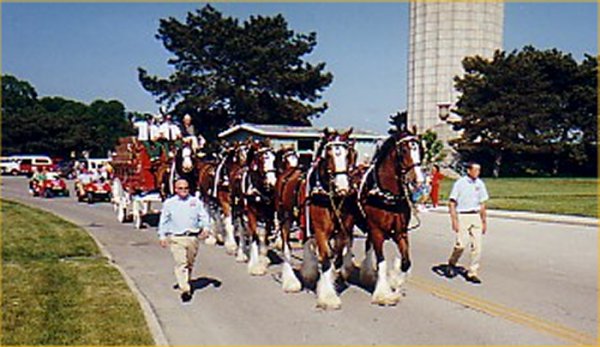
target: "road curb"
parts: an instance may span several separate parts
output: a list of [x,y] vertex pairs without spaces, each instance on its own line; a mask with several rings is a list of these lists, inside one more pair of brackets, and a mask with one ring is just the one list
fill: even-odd
[[98,247],[102,256],[106,257],[111,266],[117,269],[136,298],[140,305],[145,318],[146,322],[156,346],[170,346],[158,318],[152,306],[148,300],[139,289],[137,285],[129,275],[123,270],[119,264],[115,262],[113,256],[103,244],[90,232],[83,226],[81,226],[76,222],[66,217],[57,215],[52,211],[40,206],[33,206],[24,201],[7,199],[2,197],[8,201],[15,201],[19,203],[24,204],[30,207],[43,210],[82,228],[93,240]]
[[108,259],[109,263],[119,271],[125,280],[125,281],[139,302],[156,346],[170,346],[164,333],[164,331],[154,310],[148,299],[145,297],[131,277],[116,263],[110,253],[100,242],[95,236],[86,230],[86,231],[98,246],[103,256],[104,256]]
[[[583,226],[598,227],[599,223],[599,220],[591,217],[586,217],[563,215],[544,214],[540,213],[534,213],[523,211],[493,210],[487,209],[487,217],[521,220],[528,221],[550,223]],[[439,209],[435,210],[433,209],[428,211],[441,214],[447,214],[449,213],[447,209]]]

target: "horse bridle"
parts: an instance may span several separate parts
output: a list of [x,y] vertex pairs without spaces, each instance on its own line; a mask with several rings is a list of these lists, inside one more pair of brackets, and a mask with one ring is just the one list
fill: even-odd
[[[397,165],[397,170],[399,169],[402,180],[405,175],[416,167],[421,165],[421,161],[414,163],[413,161],[412,165],[408,166],[409,167],[404,167],[400,161],[396,161],[396,163],[400,163],[400,166]],[[416,136],[407,136],[400,139],[395,142],[395,149],[398,154],[399,154],[399,150],[401,145],[406,142],[414,142],[418,144],[419,140]]]
[[[270,173],[277,174],[277,170],[274,166],[273,169],[265,170],[258,165],[256,170],[252,170],[252,164],[247,169],[251,172],[257,172],[262,175],[264,175],[264,179],[261,182],[261,186],[258,186],[258,193],[264,197],[264,193],[259,190],[261,189],[265,189],[266,184],[267,174]],[[273,154],[273,150],[269,147],[264,147],[255,151],[255,153],[251,163],[257,161],[263,155],[268,152]],[[252,180],[252,176],[250,174],[250,180]]]
[[[324,144],[321,154],[321,158],[324,159],[326,158],[326,149],[329,147],[337,146],[341,146],[345,148],[348,152],[349,155],[350,153],[350,144],[346,142],[338,140],[333,140],[335,141],[330,141]],[[345,170],[341,171],[335,170],[335,168],[333,172],[327,168],[326,167],[327,174],[331,176],[330,180],[334,179],[335,176],[342,175],[346,174],[347,176],[349,173],[349,166],[351,165],[347,165]]]
[[[421,161],[417,162],[413,162],[409,167],[404,167],[400,160],[396,160],[396,171],[400,171],[400,177],[398,177],[398,172],[395,173],[398,181],[399,185],[403,191],[403,195],[411,208],[411,212],[415,210],[414,203],[409,195],[410,189],[408,186],[411,183],[406,181],[406,177],[408,172],[421,165]],[[395,149],[398,155],[401,154],[399,150],[401,145],[406,142],[415,142],[418,144],[419,140],[416,136],[407,136],[400,139],[395,142]],[[417,224],[412,227],[407,226],[407,230],[412,230],[417,228],[420,226],[421,222],[418,214],[414,214],[417,221]]]

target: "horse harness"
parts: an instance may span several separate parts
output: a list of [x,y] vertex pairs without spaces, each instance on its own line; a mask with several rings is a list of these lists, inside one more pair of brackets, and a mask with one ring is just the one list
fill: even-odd
[[[420,220],[417,214],[413,213],[416,209],[412,201],[409,196],[409,182],[406,181],[406,174],[416,166],[420,166],[421,162],[415,163],[406,168],[402,166],[399,160],[395,160],[395,176],[400,189],[400,193],[396,194],[381,187],[378,179],[377,170],[380,161],[379,156],[375,156],[373,162],[366,172],[361,182],[358,194],[358,203],[359,209],[364,216],[366,216],[363,205],[360,198],[365,187],[369,181],[373,185],[367,194],[365,204],[394,213],[401,213],[404,204],[408,205],[411,212],[415,217],[418,223],[414,226],[407,229],[409,230],[415,229],[420,226]],[[394,149],[397,150],[402,143],[410,141],[415,141],[417,137],[411,136],[407,136],[395,141]],[[398,177],[398,171],[400,174]]]
[[[258,169],[244,167],[241,176],[242,191],[244,202],[245,207],[249,199],[257,203],[261,202],[267,205],[271,203],[273,198],[269,193],[265,191],[263,185],[255,183],[255,180],[259,173]],[[267,146],[258,150],[256,153],[258,155],[270,150]],[[265,171],[265,175],[272,172],[276,172],[276,169]],[[250,165],[251,167],[254,165]]]

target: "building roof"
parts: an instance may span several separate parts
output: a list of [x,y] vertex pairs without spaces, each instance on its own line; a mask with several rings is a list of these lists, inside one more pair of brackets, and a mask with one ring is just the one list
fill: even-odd
[[[268,137],[299,138],[318,138],[322,135],[324,127],[302,126],[297,126],[266,124],[261,124],[243,123],[219,133],[218,137],[223,138],[241,130],[245,130],[251,133]],[[354,129],[351,138],[367,140],[374,140],[385,139],[387,136],[379,134],[375,132],[364,130]]]

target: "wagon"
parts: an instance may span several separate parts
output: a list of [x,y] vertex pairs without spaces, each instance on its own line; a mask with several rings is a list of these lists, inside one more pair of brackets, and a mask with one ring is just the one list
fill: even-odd
[[131,220],[136,229],[142,229],[147,223],[147,216],[151,214],[156,215],[159,211],[152,208],[152,204],[162,203],[162,198],[160,192],[160,181],[157,177],[162,167],[169,167],[170,163],[158,162],[151,162],[144,146],[133,137],[121,138],[112,159],[113,175],[111,187],[112,204],[117,216],[117,220],[122,223]]

